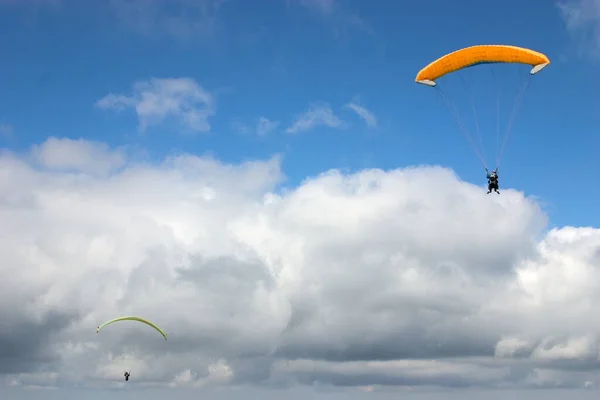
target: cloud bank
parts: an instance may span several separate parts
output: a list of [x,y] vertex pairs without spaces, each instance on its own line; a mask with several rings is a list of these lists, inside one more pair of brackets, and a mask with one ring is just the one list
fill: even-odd
[[[4,152],[0,158],[1,267],[0,294],[0,371],[5,385],[32,387],[120,387],[123,369],[134,369],[135,382],[149,386],[179,388],[250,385],[284,386],[320,384],[357,389],[452,387],[588,387],[598,384],[600,323],[594,316],[600,302],[600,230],[568,227],[544,232],[546,216],[536,203],[516,191],[504,190],[502,196],[486,197],[483,189],[461,181],[449,170],[437,167],[363,171],[349,175],[334,170],[310,178],[297,188],[280,189],[284,178],[279,158],[230,165],[187,154],[153,165],[128,161],[124,152],[98,143],[52,138],[22,157]],[[124,322],[95,333],[97,324],[119,315],[140,315],[152,320],[168,332],[168,341],[143,324]],[[65,154],[81,154],[65,164],[55,162]]]

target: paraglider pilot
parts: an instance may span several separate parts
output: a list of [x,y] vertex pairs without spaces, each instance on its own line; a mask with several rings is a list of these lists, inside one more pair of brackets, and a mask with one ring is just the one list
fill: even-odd
[[124,373],[125,381],[128,381],[130,376],[130,372],[125,371]]
[[489,172],[487,168],[486,169],[486,176],[488,180],[488,190],[487,194],[491,193],[493,189],[497,194],[501,194],[500,193],[498,189],[498,170],[497,168],[493,170],[491,174]]

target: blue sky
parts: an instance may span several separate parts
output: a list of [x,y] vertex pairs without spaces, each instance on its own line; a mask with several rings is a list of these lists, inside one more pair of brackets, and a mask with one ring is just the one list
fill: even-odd
[[[586,175],[597,166],[599,100],[594,82],[595,70],[594,49],[585,45],[576,33],[577,20],[566,26],[564,10],[552,1],[525,2],[516,0],[498,2],[433,0],[389,2],[315,0],[295,1],[53,1],[0,1],[0,50],[4,56],[0,66],[0,121],[3,125],[2,147],[21,152],[51,136],[87,139],[144,151],[155,161],[175,152],[207,153],[230,163],[282,154],[288,185],[332,168],[355,170],[370,167],[387,169],[422,164],[437,164],[453,168],[462,179],[484,185],[483,168],[432,89],[413,83],[418,69],[447,52],[474,44],[504,43],[528,47],[547,54],[553,64],[536,76],[520,110],[502,166],[501,184],[541,198],[556,225],[600,225],[593,209],[598,193]],[[135,82],[150,82],[138,92],[157,93],[158,87],[179,83],[199,108],[194,116],[210,124],[183,124],[153,109],[135,113]],[[495,121],[487,115],[495,100],[491,95],[488,104],[477,105],[483,111],[478,119],[487,148],[494,149]],[[313,126],[308,118],[304,128],[291,133],[289,128],[310,109],[313,118],[327,123]],[[348,104],[363,106],[375,119],[368,124]],[[468,101],[463,92],[452,98],[462,109]],[[256,132],[261,116],[270,132]],[[478,98],[488,90],[477,78]],[[516,81],[508,78],[500,83],[516,86]],[[149,118],[142,130],[140,116]]]
[[[361,398],[374,395],[427,399],[512,397],[502,389],[520,390],[516,398],[531,399],[566,396],[562,388],[577,388],[566,395],[581,400],[599,389],[600,322],[593,317],[600,306],[600,226],[594,177],[597,163],[599,104],[595,79],[600,59],[600,0],[499,1],[229,0],[0,0],[0,316],[0,389],[24,399],[46,395],[30,388],[55,388],[55,398],[123,396],[148,399],[182,395],[230,398]],[[414,83],[417,72],[432,60],[457,49],[476,44],[513,44],[546,53],[552,63],[533,78],[516,120],[500,170],[501,195],[486,195],[484,169],[433,88]],[[505,126],[523,65],[480,65],[439,79],[439,84],[473,131],[472,98],[488,161],[494,161],[497,87],[501,87],[501,123]],[[166,330],[168,341],[139,325],[123,323],[98,335],[96,326],[119,315],[140,315]],[[123,381],[123,370],[133,370],[130,382]]]

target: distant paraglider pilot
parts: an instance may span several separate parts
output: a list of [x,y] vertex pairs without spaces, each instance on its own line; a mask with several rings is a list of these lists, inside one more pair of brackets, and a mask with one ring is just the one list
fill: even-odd
[[494,169],[490,175],[489,171],[486,167],[486,176],[488,180],[488,190],[487,194],[491,193],[493,189],[497,194],[501,194],[500,193],[498,189],[498,173],[497,169]]
[[124,373],[125,381],[128,381],[130,376],[130,372],[126,371]]

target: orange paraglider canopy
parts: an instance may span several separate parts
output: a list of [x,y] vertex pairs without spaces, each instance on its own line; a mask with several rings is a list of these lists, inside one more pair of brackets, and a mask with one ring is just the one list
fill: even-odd
[[418,72],[415,82],[431,86],[436,86],[435,80],[449,73],[478,64],[491,63],[518,63],[532,65],[531,75],[538,72],[550,63],[548,57],[541,53],[528,49],[514,46],[502,45],[479,45],[461,49],[445,55],[432,62]]

